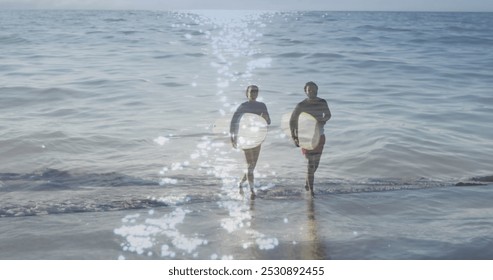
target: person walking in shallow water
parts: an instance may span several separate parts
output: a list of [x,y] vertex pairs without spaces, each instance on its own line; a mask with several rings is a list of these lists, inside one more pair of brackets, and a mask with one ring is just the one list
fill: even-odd
[[293,112],[290,119],[290,126],[291,136],[296,146],[299,147],[298,130],[298,121],[299,115],[303,112],[307,113],[314,117],[317,120],[320,131],[320,139],[318,144],[314,149],[310,150],[302,148],[302,152],[308,161],[306,178],[305,183],[305,187],[306,191],[310,191],[311,196],[314,197],[314,175],[319,165],[325,142],[324,126],[331,117],[331,113],[329,108],[325,99],[317,97],[318,93],[318,87],[315,83],[310,81],[305,84],[304,90],[307,97],[302,102],[298,103]]
[[[238,146],[238,133],[240,120],[243,114],[250,113],[258,115],[264,118],[269,126],[271,122],[270,117],[266,106],[264,103],[256,101],[259,91],[258,87],[255,85],[249,85],[246,90],[246,96],[248,100],[240,105],[235,112],[232,118],[230,126],[231,143],[235,150]],[[254,171],[260,153],[261,145],[261,144],[253,148],[243,149],[247,165],[247,170],[241,179],[238,185],[240,194],[243,194],[243,190],[242,186],[244,182],[248,180],[251,193],[251,198],[255,199],[254,182]]]

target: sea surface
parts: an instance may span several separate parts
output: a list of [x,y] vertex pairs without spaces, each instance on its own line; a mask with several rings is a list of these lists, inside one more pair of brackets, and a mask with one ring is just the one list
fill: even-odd
[[[1,10],[0,15],[0,259],[337,259],[493,259],[493,52],[493,13],[212,11],[123,11]],[[283,118],[304,98],[303,85],[310,80],[319,85],[319,96],[327,100],[333,116],[325,127],[326,145],[315,180],[315,200],[308,197],[303,187],[307,162],[285,133]],[[267,105],[272,121],[256,169],[256,200],[239,195],[237,185],[245,167],[242,150],[232,149],[227,130],[232,113],[245,99],[245,88],[252,83],[260,87],[259,100]]]

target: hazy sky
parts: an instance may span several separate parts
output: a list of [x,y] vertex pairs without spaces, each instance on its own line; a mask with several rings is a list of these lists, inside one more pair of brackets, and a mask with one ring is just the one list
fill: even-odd
[[0,9],[17,9],[21,8],[38,9],[128,9],[164,10],[185,9],[264,9],[287,10],[339,10],[402,11],[484,11],[493,12],[493,0],[269,0],[153,0],[0,0]]

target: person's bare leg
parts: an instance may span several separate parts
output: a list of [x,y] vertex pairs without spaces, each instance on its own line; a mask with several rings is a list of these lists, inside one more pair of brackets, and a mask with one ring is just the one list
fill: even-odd
[[260,150],[260,146],[257,147],[252,149],[250,149],[245,152],[248,168],[246,176],[247,177],[251,193],[251,198],[254,199],[256,194],[255,195],[254,186],[254,170],[256,166],[257,161],[259,157]]
[[315,154],[310,154],[307,156],[308,160],[308,167],[306,180],[306,184],[305,188],[310,191],[311,196],[314,197],[314,175],[316,171],[318,168],[321,156],[321,155],[322,154],[319,153]]
[[247,179],[247,174],[245,173],[240,181],[238,185],[239,189],[239,193],[242,195],[244,194],[242,185]]

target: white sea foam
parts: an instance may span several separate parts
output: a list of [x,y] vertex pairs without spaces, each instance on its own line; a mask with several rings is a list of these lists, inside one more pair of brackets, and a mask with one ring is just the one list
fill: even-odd
[[167,172],[169,171],[168,167],[164,167],[160,170],[159,174],[163,175]]
[[188,195],[183,193],[182,194],[171,196],[162,197],[158,199],[154,199],[156,200],[167,205],[177,205],[182,204],[189,201],[190,199]]
[[160,136],[159,137],[153,140],[156,143],[162,146],[170,141],[170,139],[166,137]]
[[169,178],[162,178],[159,183],[159,185],[163,186],[166,185],[175,185],[179,182],[178,181],[177,179]]

